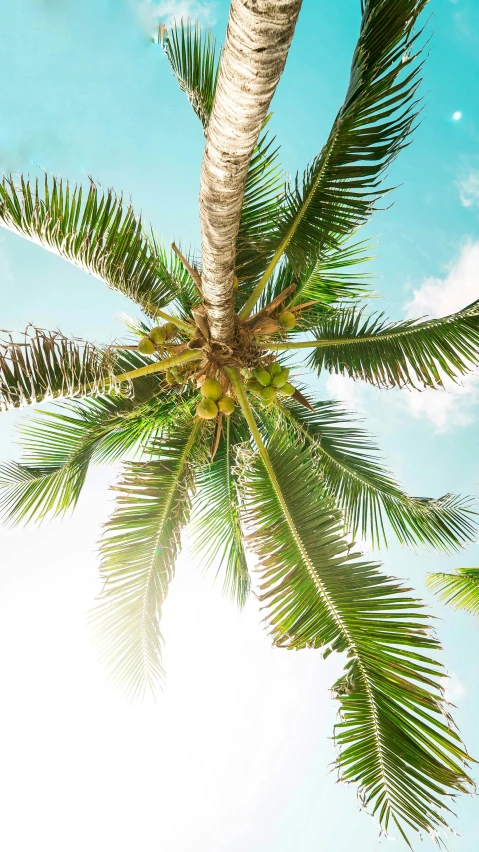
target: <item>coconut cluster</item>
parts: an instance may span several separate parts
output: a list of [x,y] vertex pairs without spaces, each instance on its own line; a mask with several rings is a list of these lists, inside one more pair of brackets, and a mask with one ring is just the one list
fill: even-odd
[[171,322],[167,322],[165,325],[153,327],[146,336],[141,338],[138,344],[138,350],[141,354],[148,355],[152,355],[156,349],[160,348],[168,341],[172,339],[177,335],[178,329],[176,325]]
[[220,382],[213,378],[208,378],[201,384],[200,391],[202,398],[197,406],[196,415],[202,419],[215,419],[220,413],[228,416],[232,414],[235,407],[235,403],[232,397],[224,394]]
[[283,367],[277,362],[273,361],[269,365],[256,367],[253,372],[246,385],[248,391],[259,399],[263,405],[267,407],[275,403],[278,394],[285,396],[291,396],[295,393],[295,389],[292,384],[288,381],[289,375],[289,368]]

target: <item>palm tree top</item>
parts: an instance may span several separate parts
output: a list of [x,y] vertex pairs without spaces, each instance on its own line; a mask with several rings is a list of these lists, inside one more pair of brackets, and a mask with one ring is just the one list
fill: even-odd
[[370,247],[357,233],[390,189],[382,180],[393,159],[409,143],[419,115],[420,31],[415,27],[427,0],[363,0],[361,25],[346,95],[325,144],[301,175],[286,181],[279,160],[279,150],[268,129],[269,105],[284,67],[302,0],[232,0],[225,44],[219,52],[210,33],[186,20],[158,35],[175,76],[203,125],[206,141],[200,178],[201,261],[174,244],[166,250],[121,195],[90,182],[87,191],[46,175],[42,183],[5,176],[0,186],[0,224],[70,261],[130,298],[142,310],[143,319],[127,321],[128,338],[122,344],[98,345],[30,326],[23,334],[4,332],[0,344],[0,405],[2,409],[58,400],[20,428],[25,457],[0,468],[0,507],[10,523],[27,522],[65,513],[76,505],[91,462],[126,459],[116,491],[116,509],[104,529],[100,548],[103,589],[92,618],[100,652],[115,679],[139,696],[162,680],[160,619],[184,529],[189,525],[199,560],[223,574],[225,588],[242,607],[252,584],[246,550],[254,557],[256,582],[273,643],[281,648],[314,648],[345,653],[345,673],[333,687],[341,712],[335,731],[340,778],[359,784],[362,797],[385,831],[395,827],[409,845],[412,832],[423,831],[436,838],[447,825],[445,800],[470,789],[469,758],[451,720],[443,695],[444,672],[438,658],[440,647],[422,603],[399,581],[385,576],[376,563],[362,557],[351,539],[368,537],[376,548],[393,533],[406,545],[453,553],[476,539],[476,514],[470,500],[447,494],[437,499],[410,497],[383,462],[375,441],[339,403],[318,401],[297,379],[298,358],[305,348],[311,370],[341,373],[381,388],[441,388],[446,377],[457,381],[479,361],[479,301],[443,319],[394,322],[366,309]]

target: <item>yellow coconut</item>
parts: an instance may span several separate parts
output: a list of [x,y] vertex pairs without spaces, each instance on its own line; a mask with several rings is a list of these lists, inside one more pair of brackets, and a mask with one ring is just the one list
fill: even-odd
[[150,355],[155,352],[155,344],[149,337],[145,337],[139,340],[138,346],[138,350],[141,354]]
[[222,396],[223,392],[221,385],[215,378],[210,378],[205,380],[202,384],[200,388],[200,392],[202,396],[215,402]]
[[203,398],[199,403],[197,407],[196,412],[197,416],[204,420],[213,419],[218,415],[218,407],[213,399],[207,398]]
[[277,318],[278,322],[282,328],[286,330],[290,330],[294,328],[296,324],[296,318],[294,313],[287,310],[283,310]]
[[220,412],[228,416],[232,414],[235,408],[235,403],[232,397],[228,396],[224,396],[218,401],[217,405]]
[[167,333],[164,326],[156,326],[149,331],[149,336],[155,345],[161,345],[165,342],[167,337]]

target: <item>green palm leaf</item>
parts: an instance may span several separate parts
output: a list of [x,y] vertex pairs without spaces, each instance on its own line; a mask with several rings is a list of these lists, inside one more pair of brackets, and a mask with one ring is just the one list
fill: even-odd
[[277,224],[284,179],[283,171],[278,159],[279,147],[275,147],[275,140],[265,132],[260,138],[252,156],[245,185],[244,198],[236,246],[236,263],[235,270],[239,280],[238,296],[250,293],[255,281],[262,275],[265,265],[271,257],[271,238]]
[[[316,340],[291,344],[292,348],[313,348],[308,364],[319,372],[324,369],[368,382],[378,387],[410,387],[422,389],[426,387],[443,387],[444,376],[454,379],[469,372],[479,359],[479,300],[455,314],[422,322],[414,320],[391,322],[381,314],[366,316],[362,309],[325,310],[313,330]],[[277,349],[289,348],[288,344],[270,346]]]
[[164,25],[160,25],[158,38],[169,61],[174,75],[201,122],[206,132],[213,103],[217,80],[219,65],[216,49],[216,42],[209,30],[203,31],[198,23],[193,24],[182,20],[179,24],[167,29]]
[[387,519],[400,542],[412,546],[419,544],[447,553],[453,552],[476,540],[477,532],[476,514],[472,511],[470,499],[448,494],[436,500],[411,497],[402,489],[382,463],[375,440],[353,421],[357,418],[336,402],[313,402],[314,413],[291,400],[282,404],[280,427],[293,432],[294,439],[309,448],[311,460],[320,476],[325,490],[342,510],[346,527],[354,539],[359,532],[363,539],[370,538],[374,547],[388,542],[383,520]]
[[106,393],[115,385],[112,380],[114,357],[112,351],[106,348],[101,349],[85,341],[67,338],[59,332],[46,331],[29,327],[23,335],[14,335],[4,332],[6,336],[0,340],[0,410],[6,410],[59,397],[94,396]]
[[171,301],[175,294],[175,279],[166,265],[162,256],[153,251],[151,242],[144,233],[141,217],[136,216],[131,205],[124,206],[122,197],[110,190],[102,192],[91,179],[86,198],[81,186],[71,188],[66,181],[45,175],[43,195],[37,179],[34,185],[21,175],[18,187],[12,178],[4,178],[0,185],[0,225],[54,252],[137,302],[147,314],[154,317],[157,309]]
[[479,616],[479,568],[460,568],[454,573],[435,573],[427,575],[426,579],[426,583],[432,591],[438,594],[439,600],[452,605],[457,609],[461,609]]
[[415,95],[419,83],[417,66],[411,48],[416,38],[412,30],[428,0],[363,0],[360,35],[353,58],[349,85],[344,102],[336,118],[327,143],[305,172],[302,178],[297,177],[292,187],[286,187],[281,222],[274,239],[274,254],[255,290],[243,309],[243,318],[248,315],[281,257],[285,254],[295,270],[299,271],[310,261],[319,257],[323,251],[336,246],[340,238],[351,233],[368,219],[379,200],[389,189],[380,185],[380,180],[388,166],[406,144],[414,126],[418,111]]
[[19,428],[20,441],[23,451],[21,463],[11,462],[0,465],[0,511],[7,521],[13,524],[43,519],[50,514],[57,516],[76,506],[91,462],[112,462],[131,452],[147,445],[150,440],[174,418],[178,409],[178,396],[170,391],[166,399],[155,399],[141,405],[130,399],[105,397],[61,404],[52,411],[37,411],[37,418],[30,419]]
[[102,658],[115,681],[122,685],[133,695],[142,695],[148,689],[154,691],[158,680],[162,676],[161,659],[162,638],[160,630],[161,609],[167,595],[180,542],[181,531],[188,521],[194,477],[193,465],[198,459],[201,431],[199,421],[190,418],[182,425],[170,430],[152,445],[152,461],[127,463],[121,483],[115,487],[117,498],[116,510],[106,525],[100,548],[101,554],[100,573],[105,584],[93,616],[96,637]]
[[192,533],[195,552],[205,570],[217,565],[217,573],[224,572],[224,591],[242,607],[247,600],[250,590],[250,578],[243,544],[237,483],[232,469],[235,461],[238,442],[247,439],[244,428],[238,433],[238,426],[232,426],[231,419],[227,418],[225,432],[213,462],[198,469],[196,476],[197,491],[193,506],[193,516]]
[[377,566],[364,561],[343,538],[341,516],[324,494],[308,449],[286,443],[280,435],[274,434],[258,455],[246,451],[240,477],[244,507],[243,519],[249,531],[248,541],[259,562],[261,596],[275,645],[297,649],[309,647],[347,652],[346,673],[334,686],[342,709],[334,737],[340,749],[337,765],[341,779],[359,784],[362,798],[386,831],[395,824],[408,843],[408,830],[425,831],[435,835],[446,823],[444,798],[469,789],[471,782],[467,774],[468,757],[455,730],[450,726],[442,696],[442,670],[434,656],[441,647],[430,631],[427,616],[421,606],[400,583],[380,573]]
[[337,248],[325,250],[318,259],[308,264],[297,274],[289,262],[281,264],[267,286],[260,301],[261,305],[267,305],[294,283],[296,287],[294,292],[283,304],[290,310],[300,306],[308,305],[301,309],[299,322],[291,334],[295,335],[311,328],[323,316],[325,306],[351,299],[365,298],[370,295],[372,278],[370,273],[362,271],[353,271],[355,267],[361,266],[372,260],[371,251],[373,246],[369,240],[360,240],[353,243],[349,237],[340,241]]

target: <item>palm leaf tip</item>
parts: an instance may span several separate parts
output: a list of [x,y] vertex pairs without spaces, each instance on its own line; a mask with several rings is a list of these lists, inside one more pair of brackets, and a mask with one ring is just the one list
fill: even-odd
[[203,31],[199,24],[183,20],[170,28],[160,25],[158,33],[158,40],[163,49],[171,67],[173,73],[181,89],[185,94],[206,131],[210,117],[217,81],[219,65],[216,49],[216,42],[209,30]]
[[233,468],[236,456],[235,449],[240,446],[239,441],[248,437],[243,430],[232,437],[233,428],[228,417],[225,430],[226,434],[221,440],[214,461],[197,469],[196,478],[196,492],[193,505],[192,535],[194,551],[198,556],[205,570],[216,566],[217,574],[223,574],[223,591],[236,602],[241,609],[249,597],[251,583],[244,546],[240,517],[240,500],[238,486]]
[[386,520],[402,544],[415,548],[419,545],[446,553],[458,551],[476,539],[478,525],[473,503],[470,499],[448,494],[437,500],[411,497],[403,490],[383,463],[375,439],[356,424],[357,416],[345,410],[336,402],[314,402],[311,412],[292,400],[282,403],[280,414],[280,426],[310,451],[311,460],[327,494],[331,496],[342,512],[347,530],[354,539],[358,534],[376,547],[388,541]]
[[479,616],[479,568],[461,568],[453,573],[434,573],[427,575],[426,582],[429,588],[438,595],[440,600],[454,607]]
[[470,791],[472,783],[468,775],[469,758],[448,718],[442,695],[442,671],[436,657],[440,647],[429,626],[428,617],[422,607],[399,582],[380,573],[377,565],[362,560],[344,540],[340,515],[323,492],[307,449],[276,435],[267,444],[264,457],[250,457],[241,469],[245,519],[250,531],[249,542],[259,561],[261,598],[275,645],[291,648],[323,648],[347,653],[346,673],[335,685],[342,713],[334,735],[340,751],[337,764],[341,779],[359,784],[362,797],[385,831],[394,824],[405,839],[414,830],[435,835],[446,827],[445,802],[459,792]]
[[188,522],[194,478],[193,471],[194,450],[198,448],[201,432],[198,421],[190,421],[188,425],[182,425],[168,431],[152,444],[152,461],[126,464],[124,478],[116,488],[117,498],[116,510],[106,526],[102,542],[100,572],[105,585],[92,616],[95,639],[102,659],[114,681],[134,697],[142,696],[147,691],[154,693],[163,676],[161,657],[163,642],[160,626],[161,611],[174,575],[174,567],[182,530]]

